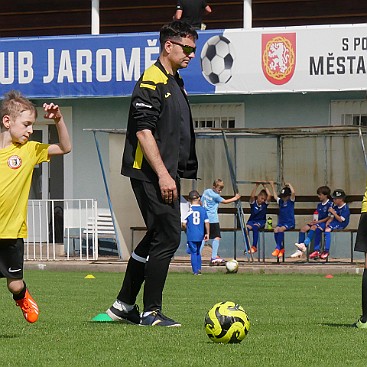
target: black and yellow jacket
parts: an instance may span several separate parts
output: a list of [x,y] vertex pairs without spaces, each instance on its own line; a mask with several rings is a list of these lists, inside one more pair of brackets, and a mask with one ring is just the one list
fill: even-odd
[[177,72],[176,77],[168,73],[159,61],[146,70],[137,82],[132,95],[121,173],[126,176],[145,181],[157,181],[157,176],[144,157],[136,135],[138,131],[147,129],[151,130],[156,140],[161,157],[170,175],[174,179],[178,176],[184,178],[196,178],[198,165],[195,148],[195,138],[190,108],[184,88],[183,81]]

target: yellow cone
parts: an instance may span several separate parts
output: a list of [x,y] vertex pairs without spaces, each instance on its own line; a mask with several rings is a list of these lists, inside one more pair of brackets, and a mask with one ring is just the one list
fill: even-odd
[[93,274],[89,274],[85,276],[85,279],[95,279],[95,276],[91,275]]

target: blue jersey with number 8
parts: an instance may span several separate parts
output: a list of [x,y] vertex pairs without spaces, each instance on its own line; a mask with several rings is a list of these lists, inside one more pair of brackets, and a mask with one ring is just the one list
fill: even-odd
[[208,216],[206,210],[202,206],[198,205],[192,205],[190,211],[188,215],[184,221],[186,224],[187,228],[186,232],[188,241],[198,242],[204,240],[205,230],[205,222],[209,222]]

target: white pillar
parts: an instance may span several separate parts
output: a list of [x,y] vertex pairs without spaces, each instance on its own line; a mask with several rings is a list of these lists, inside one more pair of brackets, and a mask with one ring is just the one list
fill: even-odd
[[100,34],[100,26],[99,7],[99,0],[91,0],[92,5],[91,14],[91,34],[95,35]]
[[252,0],[244,0],[243,13],[243,28],[248,29],[252,28]]

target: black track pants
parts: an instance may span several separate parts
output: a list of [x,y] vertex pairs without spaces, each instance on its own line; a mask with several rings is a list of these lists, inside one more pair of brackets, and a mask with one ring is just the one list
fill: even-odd
[[[129,304],[135,304],[137,296],[144,281],[145,281],[143,298],[144,306],[144,311],[149,311],[162,308],[162,295],[169,266],[171,260],[180,243],[181,228],[180,209],[180,201],[176,200],[173,204],[166,204],[163,202],[158,184],[131,179],[131,184],[142,215],[147,228],[147,232],[134,251],[129,261],[121,290],[117,298],[120,300]],[[176,180],[176,184],[179,192],[179,180]]]

